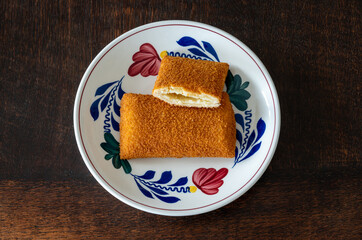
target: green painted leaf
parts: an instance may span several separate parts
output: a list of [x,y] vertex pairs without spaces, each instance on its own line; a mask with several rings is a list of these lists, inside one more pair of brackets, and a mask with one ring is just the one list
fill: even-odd
[[245,111],[246,110],[248,106],[246,102],[246,101],[235,95],[231,95],[230,98],[230,100],[238,110],[243,111]]
[[110,154],[119,154],[119,146],[118,149],[117,149],[106,143],[101,143],[100,145],[104,150]]
[[107,132],[104,134],[104,138],[107,143],[116,148],[119,148],[119,142],[115,139],[111,133]]
[[230,93],[231,91],[231,89],[233,81],[233,76],[231,72],[230,71],[229,69],[227,75],[225,82],[227,89],[227,93]]
[[132,170],[131,166],[128,161],[129,160],[123,159],[120,160],[120,161],[124,170],[126,174],[129,174]]
[[251,95],[250,94],[248,91],[244,90],[238,90],[232,93],[233,96],[236,96],[244,100],[245,100],[249,99]]
[[238,110],[243,111],[245,111],[248,107],[246,100],[250,98],[251,94],[247,91],[245,89],[249,86],[249,82],[246,82],[242,83],[242,79],[241,79],[240,75],[237,74],[233,76],[229,69],[228,74],[226,80],[225,80],[227,88],[227,93],[229,94],[230,100]]
[[117,154],[118,155],[114,155],[112,159],[112,162],[113,166],[117,169],[121,168],[121,161],[119,155]]
[[240,87],[240,89],[244,89],[248,87],[249,86],[249,82],[244,82]]
[[234,77],[233,87],[232,92],[234,92],[238,90],[239,90],[241,83],[241,78],[240,76],[236,74]]
[[115,146],[110,144],[106,142],[105,144],[110,148],[117,151],[118,153],[120,149],[120,146],[118,145]]
[[106,154],[105,157],[106,160],[110,160],[113,156],[112,154]]

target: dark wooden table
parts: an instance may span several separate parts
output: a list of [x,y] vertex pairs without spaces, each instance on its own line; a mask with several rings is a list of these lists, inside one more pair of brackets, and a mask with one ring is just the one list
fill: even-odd
[[[0,1],[1,75],[0,80],[0,239],[96,239],[288,239],[362,239],[361,148],[361,2],[356,0],[325,1],[159,1],[67,1]],[[156,20],[185,19],[209,24],[229,32],[247,45],[257,54],[271,74],[279,94],[282,113],[282,128],[278,147],[270,166],[257,184],[243,196],[226,206],[210,213],[187,217],[164,217],[143,212],[126,205],[112,196],[98,184],[86,167],[77,148],[73,126],[73,107],[76,91],[86,68],[99,51],[113,39],[133,28]]]

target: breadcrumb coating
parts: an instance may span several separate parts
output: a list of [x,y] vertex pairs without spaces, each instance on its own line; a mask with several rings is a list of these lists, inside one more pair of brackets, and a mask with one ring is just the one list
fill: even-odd
[[121,103],[120,138],[120,157],[123,159],[160,157],[219,157],[232,158],[235,154],[236,130],[234,113],[227,93],[223,92],[222,95],[221,106],[217,108],[193,108],[171,105],[150,95],[133,94],[129,93],[124,94]]
[[167,56],[162,59],[160,68],[156,82],[153,91],[165,88],[181,88],[185,91],[195,94],[207,94],[218,99],[220,101],[222,97],[222,93],[229,66],[227,63],[209,61],[205,60],[198,60],[180,57]]

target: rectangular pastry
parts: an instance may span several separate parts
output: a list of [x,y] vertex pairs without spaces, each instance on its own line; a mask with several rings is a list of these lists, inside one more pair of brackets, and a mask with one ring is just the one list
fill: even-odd
[[153,96],[158,98],[171,104],[192,107],[219,107],[222,96],[222,92],[229,67],[228,63],[215,62],[203,60],[198,60],[186,58],[166,56],[162,59],[160,68],[156,82],[153,91]]
[[133,94],[125,93],[121,101],[120,140],[120,155],[121,159],[164,157],[219,157],[232,158],[235,154],[236,132],[234,113],[227,93],[222,93],[220,108],[193,108],[171,105],[150,95]]

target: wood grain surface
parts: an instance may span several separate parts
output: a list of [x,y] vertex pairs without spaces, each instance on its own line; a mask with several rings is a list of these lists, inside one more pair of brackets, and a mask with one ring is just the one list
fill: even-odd
[[[0,39],[1,45],[0,68],[0,239],[225,239],[362,239],[361,144],[361,2],[357,0],[323,1],[182,1],[73,1],[19,1],[0,1]],[[181,19],[202,22],[222,29],[238,38],[257,54],[271,74],[279,95],[282,114],[282,126],[278,148],[269,167],[257,184],[244,195],[230,204],[213,212],[189,217],[167,217],[149,214],[132,208],[113,197],[97,183],[85,166],[76,145],[73,126],[73,107],[76,91],[86,68],[101,49],[118,36],[135,27],[151,22],[171,19]]]

